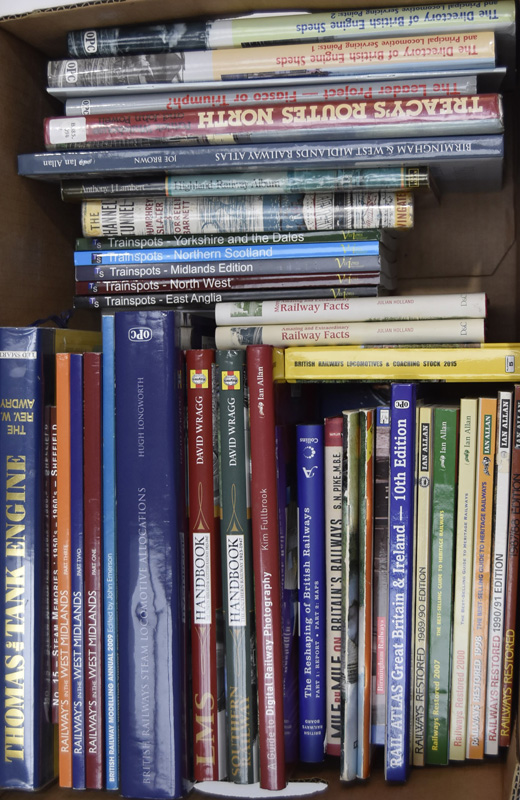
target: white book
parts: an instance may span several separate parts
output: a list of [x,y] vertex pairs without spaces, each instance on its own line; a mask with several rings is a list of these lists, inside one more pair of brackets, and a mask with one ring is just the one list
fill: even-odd
[[512,441],[512,423],[513,393],[509,391],[498,391],[496,448],[494,542],[493,546],[489,624],[488,659],[486,696],[485,755],[498,755],[503,651],[503,636],[508,539],[510,480]]

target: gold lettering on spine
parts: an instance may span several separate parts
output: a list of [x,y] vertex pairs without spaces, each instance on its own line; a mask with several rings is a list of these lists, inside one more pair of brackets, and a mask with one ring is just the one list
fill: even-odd
[[4,655],[5,680],[4,691],[4,761],[7,763],[24,758],[24,702],[25,692],[24,655],[20,652],[23,648],[23,636],[25,628],[25,567],[18,562],[25,555],[26,513],[26,461],[24,456],[6,456],[5,514],[5,611],[4,626],[5,648],[14,652]]

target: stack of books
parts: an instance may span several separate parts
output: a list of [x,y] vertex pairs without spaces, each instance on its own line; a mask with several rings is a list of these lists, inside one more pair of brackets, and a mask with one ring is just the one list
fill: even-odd
[[323,13],[255,15],[240,18],[75,31],[68,35],[69,58],[48,63],[48,91],[65,101],[65,115],[44,120],[45,151],[19,157],[19,174],[60,181],[63,200],[81,202],[83,235],[97,242],[90,248],[80,241],[76,255],[76,307],[107,308],[166,306],[214,309],[215,303],[227,300],[356,296],[398,291],[396,245],[378,231],[406,229],[413,225],[413,198],[451,190],[500,188],[503,158],[503,110],[499,87],[514,71],[514,6],[511,0],[500,0],[490,13],[478,16],[469,8],[451,16],[403,7],[391,16],[383,9]]

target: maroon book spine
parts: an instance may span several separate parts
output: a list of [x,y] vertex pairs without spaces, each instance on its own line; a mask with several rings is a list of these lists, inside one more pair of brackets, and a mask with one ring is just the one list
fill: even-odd
[[102,582],[102,438],[101,415],[101,354],[90,352],[83,355],[84,368],[84,526],[85,614],[85,760],[87,789],[102,789],[104,769],[103,749],[103,689],[102,657],[103,649]]
[[278,513],[277,498],[274,394],[272,360],[272,347],[267,345],[251,345],[246,352],[250,405],[251,504],[252,512],[253,563],[255,578],[255,602],[257,642],[258,688],[260,763],[260,787],[269,790],[280,790],[286,786],[284,742],[283,675],[280,567]]
[[381,273],[376,271],[353,273],[344,273],[338,272],[280,275],[230,276],[223,278],[208,277],[124,279],[89,281],[75,281],[75,291],[76,295],[107,294],[119,294],[178,291],[199,291],[235,289],[278,288],[296,288],[302,285],[323,287],[338,286],[379,285],[381,281]]
[[516,641],[515,631],[516,621],[518,574],[520,551],[520,385],[516,385],[514,391],[513,414],[513,438],[510,485],[509,521],[507,565],[505,604],[502,680],[500,715],[499,742],[500,747],[508,747],[511,741],[512,723],[515,716],[513,706],[513,691],[515,671],[514,661]]
[[222,760],[220,750],[224,745],[219,736],[219,702],[217,652],[217,609],[219,602],[220,572],[220,550],[218,517],[219,509],[216,501],[213,440],[214,396],[214,351],[210,349],[186,350],[187,388],[188,473],[189,525],[191,592],[193,733],[193,768],[195,781],[217,780],[221,778],[219,764]]

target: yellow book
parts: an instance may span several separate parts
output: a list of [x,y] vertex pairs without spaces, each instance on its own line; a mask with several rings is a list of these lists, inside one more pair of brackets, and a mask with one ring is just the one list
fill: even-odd
[[347,347],[294,347],[285,349],[285,380],[290,381],[320,381],[356,380],[377,381],[381,380],[404,381],[432,380],[461,382],[470,381],[518,381],[520,377],[520,343],[486,344],[463,347]]

